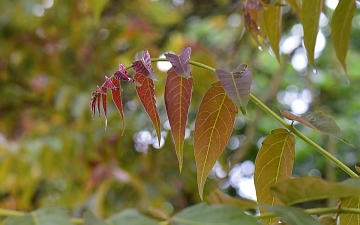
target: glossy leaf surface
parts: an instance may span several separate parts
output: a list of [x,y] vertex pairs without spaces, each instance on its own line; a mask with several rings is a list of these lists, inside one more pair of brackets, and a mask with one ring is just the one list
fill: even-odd
[[[292,205],[301,202],[311,201],[315,200],[331,198],[347,198],[356,196],[360,196],[360,187],[356,187],[339,183],[329,182],[325,180],[315,177],[299,177],[297,178],[289,179],[280,182],[271,188],[272,195],[279,199],[283,203],[287,205]],[[360,183],[360,180],[357,181]]]
[[121,132],[123,133],[125,129],[125,117],[123,109],[123,105],[122,101],[121,90],[120,81],[116,79],[113,79],[112,81],[114,85],[119,89],[115,90],[117,89],[112,89],[111,91],[112,95],[112,99],[120,115],[122,122],[123,131]]
[[260,206],[267,210],[272,212],[276,214],[284,221],[288,224],[295,225],[322,225],[317,221],[310,215],[303,211],[302,210],[290,207],[277,205],[273,205],[275,206]]
[[217,189],[213,191],[212,191],[208,197],[206,199],[209,204],[214,205],[219,204],[223,204],[235,206],[239,208],[244,210],[247,209],[254,209],[258,208],[258,206],[256,202],[251,200],[235,197],[230,196],[222,192],[221,190]]
[[331,29],[331,34],[332,40],[337,57],[340,62],[345,70],[348,81],[349,83],[349,79],[347,74],[346,61],[346,57],[348,49],[350,34],[352,25],[352,21],[356,8],[356,4],[354,0],[340,0],[333,14],[330,25]]
[[150,118],[155,128],[157,134],[158,140],[159,145],[160,143],[161,138],[160,127],[160,120],[159,115],[157,109],[155,91],[154,81],[153,80],[142,75],[143,74],[136,73],[134,77],[136,81],[140,83],[142,85],[140,86],[136,86],[136,90],[140,100],[142,104]]
[[[360,214],[341,213],[340,216],[340,225],[360,225]],[[344,199],[341,206],[343,207],[350,208],[360,209],[360,198],[347,198],[349,199]]]
[[225,91],[228,96],[241,110],[244,115],[246,115],[246,108],[250,98],[250,88],[252,81],[252,71],[245,64],[241,64],[232,72],[228,72],[222,69],[216,69],[216,73]]
[[319,21],[322,8],[324,2],[323,1],[325,0],[315,0],[317,1],[309,0],[303,0],[302,3],[302,11],[303,15],[301,20],[303,27],[304,32],[304,36],[303,38],[305,47],[307,52],[307,56],[310,63],[314,68],[315,66],[314,57],[314,53],[316,41],[319,29]]
[[73,224],[70,219],[67,210],[63,208],[55,207],[44,207],[46,208],[41,208],[37,210],[30,213],[27,213],[22,216],[16,217],[10,217],[5,221],[4,225],[50,225],[48,224],[55,225],[69,225]]
[[194,134],[194,149],[197,172],[197,180],[200,197],[202,198],[204,185],[207,177],[214,165],[226,146],[232,132],[237,111],[237,107],[230,98],[229,99],[221,85],[220,80],[212,85],[206,93],[200,105],[195,123]]
[[261,223],[256,219],[249,215],[248,215],[241,211],[236,207],[224,205],[209,205],[202,203],[187,208],[174,215],[171,219],[171,225],[217,225],[237,225],[241,224],[252,225],[260,225]]
[[185,133],[186,126],[192,93],[193,83],[193,77],[186,78],[179,76],[175,70],[172,67],[168,72],[167,78],[166,80],[164,96],[166,109],[171,129],[173,139],[179,164],[180,172],[183,164],[183,148]]
[[[142,57],[141,59],[134,62],[133,61],[132,67],[135,72],[141,74],[146,77],[151,79],[155,79],[155,73],[152,67],[151,62],[150,54],[149,54],[148,50],[145,50],[142,55]],[[136,78],[135,79],[136,81]]]
[[[274,130],[267,136],[263,142],[261,147],[257,155],[255,162],[254,181],[256,190],[257,200],[260,203],[268,205],[272,205],[281,203],[273,197],[270,192],[270,187],[282,180],[289,179],[291,176],[294,162],[295,152],[295,138],[288,130],[281,128]],[[270,223],[279,221],[275,218],[271,218],[267,219],[264,219],[265,223]],[[260,213],[267,212],[262,209],[261,208]]]
[[190,59],[191,49],[190,47],[186,47],[181,53],[180,55],[177,55],[169,53],[164,54],[165,56],[169,61],[172,65],[176,72],[179,76],[187,78],[191,76],[190,71],[190,66],[189,61]]

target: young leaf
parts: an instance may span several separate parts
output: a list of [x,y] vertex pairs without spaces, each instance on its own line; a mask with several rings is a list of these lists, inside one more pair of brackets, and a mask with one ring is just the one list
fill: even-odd
[[261,10],[263,7],[261,2],[259,1],[261,0],[245,0],[243,3],[243,7],[251,10]]
[[[261,45],[258,39],[258,36],[265,38],[264,37],[260,30],[257,24],[257,18],[258,11],[256,10],[252,10],[246,7],[247,6],[244,1],[243,6],[243,11],[244,23],[246,28],[257,44],[260,48]],[[254,18],[255,16],[256,18]]]
[[279,45],[281,37],[282,21],[281,7],[273,5],[266,5],[266,9],[263,12],[262,17],[262,21],[266,35],[270,44],[272,51],[274,54],[279,63],[280,63],[280,58]]
[[[115,86],[111,79],[106,76],[105,75],[105,79],[106,79],[103,85],[102,84],[103,88],[111,89],[118,90],[119,90],[117,86]],[[106,92],[106,89],[105,90],[104,92]]]
[[92,114],[93,119],[94,119],[96,112],[98,104],[99,99],[98,101],[100,95],[96,92],[92,92],[91,97],[89,104],[90,109]]
[[103,94],[101,94],[102,100],[102,105],[104,113],[105,121],[105,130],[107,126],[107,108],[106,95],[107,97],[106,92],[106,88],[104,87],[102,88]]
[[[341,213],[340,216],[340,225],[360,225],[360,214],[350,213]],[[341,207],[358,209],[359,211],[360,207],[360,198],[349,198],[342,201]]]
[[164,97],[166,109],[171,129],[173,139],[175,146],[177,156],[179,163],[179,168],[181,172],[183,161],[183,146],[185,134],[186,125],[190,104],[192,94],[193,82],[193,77],[185,78],[178,75],[174,68],[171,68],[168,73],[165,86]]
[[171,219],[171,224],[174,225],[225,225],[237,225],[241,224],[252,225],[262,225],[258,220],[247,214],[241,211],[237,208],[232,206],[222,205],[209,205],[202,203],[187,208],[174,215]]
[[200,105],[196,119],[194,131],[194,149],[197,172],[197,180],[200,197],[202,198],[204,185],[207,177],[217,160],[223,151],[229,139],[233,129],[236,113],[237,115],[237,107],[230,98],[228,98],[222,86],[220,81],[213,84],[213,85],[206,93]]
[[112,83],[118,88],[116,89],[111,89],[112,97],[112,99],[121,117],[122,121],[122,128],[123,126],[122,134],[124,133],[125,127],[125,115],[124,115],[122,99],[121,94],[121,90],[120,81],[116,79],[113,78]]
[[302,210],[290,207],[277,205],[271,206],[261,205],[259,206],[278,215],[284,221],[288,224],[295,225],[322,225],[317,221],[313,218],[313,217]]
[[303,0],[302,3],[302,22],[304,33],[304,44],[307,52],[307,56],[310,63],[313,67],[315,67],[314,56],[314,50],[319,28],[319,20],[323,4],[324,4],[324,0],[319,0],[315,1],[311,0]]
[[331,33],[332,41],[334,45],[335,52],[338,59],[342,65],[345,71],[348,82],[350,81],[347,74],[346,61],[346,57],[348,49],[350,33],[352,25],[352,21],[356,8],[356,4],[354,0],[340,0],[333,14],[330,25],[331,29]]
[[144,50],[143,54],[141,59],[134,62],[133,61],[132,67],[135,72],[143,75],[148,78],[153,79],[155,79],[155,73],[152,67],[151,62],[150,54],[149,54],[148,50]]
[[48,224],[55,225],[71,225],[73,224],[70,219],[67,210],[63,208],[55,207],[44,207],[46,208],[41,208],[34,211],[30,213],[27,213],[22,216],[16,217],[10,217],[5,221],[4,225],[50,225]]
[[232,72],[228,72],[224,70],[220,69],[216,69],[216,73],[225,91],[228,96],[241,110],[244,115],[246,115],[246,108],[250,98],[250,88],[252,81],[252,73],[250,69],[245,64],[241,64]]
[[128,209],[114,215],[107,219],[108,223],[108,224],[115,225],[138,225],[142,224],[151,225],[159,225],[159,222],[151,218],[141,214],[136,210],[134,209]]
[[283,116],[289,120],[297,121],[298,122],[311,128],[316,130],[316,127],[315,127],[310,123],[299,116],[296,115],[288,111],[281,111],[281,115]]
[[140,84],[135,80],[131,77],[130,76],[125,68],[122,64],[119,64],[119,71],[117,71],[114,73],[114,77],[116,80],[130,82],[128,83],[132,83],[136,86],[140,86]]
[[[291,177],[295,154],[295,138],[287,129],[279,128],[272,131],[270,135],[264,140],[255,160],[254,182],[256,190],[257,200],[260,203],[270,205],[279,204],[279,201],[272,196],[270,192],[270,187],[282,180],[288,179]],[[263,219],[264,223],[270,223],[279,221],[275,218],[271,218],[267,219]],[[261,214],[267,211],[260,209]]]
[[169,61],[172,65],[176,72],[179,76],[187,78],[191,76],[190,71],[190,67],[189,63],[191,51],[191,47],[186,47],[181,53],[179,56],[174,54],[168,53],[165,54],[165,56]]
[[149,116],[155,128],[157,134],[159,146],[160,144],[161,137],[160,128],[160,120],[159,115],[157,110],[156,101],[155,90],[154,81],[151,79],[146,77],[139,73],[136,73],[134,77],[136,81],[140,83],[142,85],[140,86],[136,86],[136,90],[140,100],[145,109]]
[[359,187],[352,186],[340,183],[329,182],[325,180],[315,177],[299,177],[278,182],[275,186],[271,187],[271,191],[272,195],[278,199],[283,203],[287,205],[291,205],[302,202],[331,198],[347,198],[351,197],[360,196],[360,180],[356,178]]
[[208,203],[212,205],[221,204],[231,205],[239,208],[244,210],[249,209],[257,209],[258,207],[257,203],[254,201],[246,199],[234,197],[232,197],[222,192],[221,190],[217,189],[213,191],[212,191],[208,197],[206,199]]

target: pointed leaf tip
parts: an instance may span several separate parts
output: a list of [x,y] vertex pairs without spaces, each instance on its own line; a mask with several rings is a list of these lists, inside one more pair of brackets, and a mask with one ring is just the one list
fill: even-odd
[[178,75],[183,77],[187,78],[191,76],[190,71],[190,65],[189,63],[191,51],[191,47],[186,47],[181,53],[179,56],[171,53],[166,53],[165,56],[169,61],[172,65]]
[[125,117],[123,109],[123,106],[121,94],[120,88],[121,89],[120,85],[120,81],[116,79],[113,79],[113,84],[119,88],[117,90],[113,89],[111,89],[112,97],[112,99],[119,113],[122,120],[122,125],[123,127],[121,136],[122,135],[123,135],[125,128]]
[[130,76],[125,68],[122,64],[119,64],[119,70],[114,73],[114,78],[121,81],[125,81],[131,83],[132,83],[136,86],[140,86],[140,84]]
[[105,79],[106,79],[103,85],[101,85],[105,88],[111,89],[118,90],[118,87],[115,86],[111,80],[111,79],[106,76],[105,75]]
[[143,54],[141,59],[134,62],[133,61],[132,67],[135,72],[140,74],[144,75],[144,76],[154,80],[155,78],[155,73],[152,67],[151,62],[150,54],[149,54],[148,50],[144,50]]

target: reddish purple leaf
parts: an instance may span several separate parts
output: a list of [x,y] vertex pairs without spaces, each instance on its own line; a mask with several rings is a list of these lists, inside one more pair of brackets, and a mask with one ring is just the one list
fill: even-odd
[[151,62],[150,54],[149,54],[148,50],[144,50],[143,54],[141,59],[134,62],[133,61],[132,67],[135,72],[143,75],[148,78],[153,79],[155,79],[155,73],[152,67]]
[[106,79],[103,85],[101,85],[105,88],[111,89],[118,90],[118,89],[113,83],[106,75],[105,78]]
[[261,10],[262,8],[262,2],[261,4],[260,0],[245,0],[243,3],[243,7],[247,9],[254,10]]
[[107,126],[107,112],[106,97],[106,88],[104,87],[103,86],[102,90],[104,93],[105,94],[101,94],[102,100],[102,105],[104,113],[105,121],[105,130]]
[[89,103],[89,107],[90,107],[93,119],[94,119],[96,111],[98,99],[99,99],[100,94],[99,94],[96,92],[92,92],[91,98]]
[[175,143],[176,153],[178,158],[180,171],[181,171],[183,162],[183,146],[186,126],[190,104],[192,94],[193,82],[193,77],[185,78],[178,75],[174,68],[171,68],[168,72],[165,87],[164,96],[166,109],[171,129],[174,145]]
[[136,90],[142,104],[149,116],[155,128],[158,138],[158,142],[160,146],[161,135],[160,130],[160,121],[159,116],[156,105],[155,89],[154,82],[152,79],[146,77],[139,73],[135,73],[134,79],[138,81],[141,85],[142,86],[136,86]]
[[99,119],[100,117],[100,98],[101,94],[98,94],[98,98],[97,96],[96,101],[95,106],[96,104],[95,108],[97,108],[98,114]]
[[98,88],[96,92],[100,94],[105,94],[106,96],[106,92],[103,91],[102,88],[97,85],[97,89]]
[[125,81],[131,83],[132,83],[137,86],[141,85],[131,77],[130,76],[125,68],[122,64],[119,64],[119,71],[116,71],[114,74],[114,78],[121,81]]
[[125,115],[124,115],[122,99],[121,94],[121,90],[120,81],[115,79],[112,80],[112,81],[114,85],[119,89],[115,90],[117,89],[111,89],[112,97],[114,103],[117,108],[118,111],[120,115],[121,116],[123,129],[122,133],[122,135],[125,129]]
[[216,69],[216,73],[227,95],[240,109],[245,116],[246,114],[246,108],[250,98],[250,88],[252,81],[252,73],[250,69],[244,64],[239,65],[233,72],[228,72],[224,70],[220,69]]
[[189,63],[191,51],[191,47],[186,47],[181,53],[179,56],[174,54],[169,53],[165,54],[165,57],[169,60],[176,72],[179,76],[187,78],[191,76],[190,71],[190,67]]

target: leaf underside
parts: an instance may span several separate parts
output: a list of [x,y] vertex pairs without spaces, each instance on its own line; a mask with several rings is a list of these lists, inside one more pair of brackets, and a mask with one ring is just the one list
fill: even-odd
[[[256,190],[257,200],[260,203],[268,205],[280,204],[281,203],[270,194],[270,187],[282,180],[289,179],[291,176],[294,162],[295,152],[295,137],[286,129],[280,128],[272,131],[263,142],[261,147],[257,155],[255,163],[254,180]],[[277,222],[278,218],[263,219],[263,223],[270,223]],[[268,210],[260,209],[261,214]]]
[[181,53],[179,56],[174,54],[169,53],[165,54],[165,56],[169,61],[172,65],[174,69],[179,76],[187,78],[191,76],[190,71],[190,66],[189,61],[190,59],[191,49],[190,47],[186,47]]
[[123,130],[122,129],[122,134],[124,133],[125,127],[125,117],[123,109],[123,105],[122,101],[121,90],[120,81],[116,79],[112,79],[113,84],[118,88],[118,90],[112,89],[111,90],[112,95],[112,99],[121,117]]
[[197,180],[200,197],[202,198],[204,185],[207,177],[214,165],[226,146],[232,132],[237,111],[237,107],[230,98],[229,99],[221,85],[220,80],[212,85],[206,93],[200,105],[195,123],[194,134],[194,149],[197,172]]

